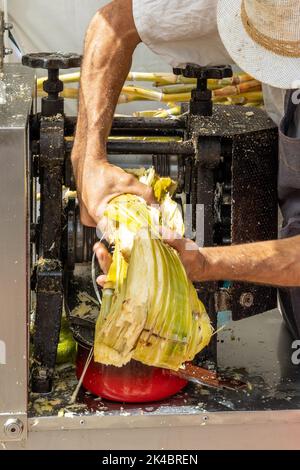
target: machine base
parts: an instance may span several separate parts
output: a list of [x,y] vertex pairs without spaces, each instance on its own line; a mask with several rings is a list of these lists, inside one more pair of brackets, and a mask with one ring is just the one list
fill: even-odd
[[97,398],[82,390],[75,405],[70,405],[69,401],[77,383],[74,369],[62,369],[57,377],[54,392],[45,399],[36,394],[31,396],[28,442],[4,444],[8,449],[137,449],[299,449],[300,417],[300,367],[292,363],[292,357],[295,351],[292,347],[293,342],[284,325],[279,311],[275,310],[237,323],[231,323],[219,334],[218,353],[220,367],[229,368],[231,375],[237,374],[249,383],[248,390],[239,392],[209,390],[195,385],[189,385],[185,390],[174,397],[158,403],[140,405],[115,403]]

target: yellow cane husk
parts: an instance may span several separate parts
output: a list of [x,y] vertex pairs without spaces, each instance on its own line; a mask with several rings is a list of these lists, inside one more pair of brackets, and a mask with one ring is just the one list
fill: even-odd
[[[189,280],[177,252],[162,241],[155,223],[157,214],[160,218],[159,223],[182,232],[183,228],[182,220],[173,208],[172,204],[176,204],[170,197],[168,191],[174,191],[171,180],[167,178],[160,179],[150,170],[147,175],[139,179],[152,186],[161,204],[161,212],[157,209],[153,212],[141,198],[131,195],[123,195],[113,200],[108,206],[105,215],[108,220],[108,232],[115,245],[113,261],[103,293],[103,302],[96,328],[94,351],[96,362],[121,367],[133,359],[148,365],[176,370],[185,362],[191,360],[208,344],[213,333],[209,318],[192,284]],[[163,207],[171,203],[172,209]],[[132,239],[132,244],[125,239]]]

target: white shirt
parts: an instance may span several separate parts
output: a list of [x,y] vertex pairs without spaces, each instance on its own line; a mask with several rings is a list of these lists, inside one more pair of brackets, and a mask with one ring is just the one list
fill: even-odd
[[[215,64],[225,64],[233,62],[231,58],[223,45],[218,32],[217,21],[217,8],[218,0],[133,0],[133,11],[136,27],[143,42],[152,50],[163,57],[172,67],[183,66],[189,62],[205,66]],[[285,90],[263,85],[266,111],[278,125],[284,114],[284,104]],[[300,118],[299,120],[299,137],[300,135]]]
[[188,62],[198,64],[204,66],[228,63],[232,60],[224,47],[218,32],[216,11],[218,0],[133,0],[133,14],[136,27],[142,40],[150,49],[164,58],[172,67],[183,66]]

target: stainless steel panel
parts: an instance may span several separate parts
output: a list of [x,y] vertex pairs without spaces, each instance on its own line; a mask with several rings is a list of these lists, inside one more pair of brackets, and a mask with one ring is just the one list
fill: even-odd
[[1,71],[3,67],[4,53],[4,15],[3,11],[0,10],[0,71]]
[[[19,439],[25,438],[26,430],[26,423],[28,384],[28,342],[29,268],[28,191],[28,116],[31,105],[34,84],[33,73],[20,65],[9,65],[4,67],[4,75],[3,79],[5,94],[4,104],[0,105],[0,213],[1,219],[0,242],[0,277],[1,281],[0,286],[0,441],[13,438],[13,434]],[[4,425],[8,419],[15,419],[21,422],[22,433],[18,433],[16,428],[11,436],[5,434]]]
[[202,413],[190,416],[166,416],[130,418],[124,416],[113,419],[97,417],[81,417],[80,419],[54,418],[31,419],[29,437],[27,443],[8,443],[2,448],[11,449],[43,449],[58,450],[62,449],[83,450],[91,449],[96,450],[110,450],[139,449],[143,450],[158,449],[164,450],[227,449],[300,449],[299,435],[300,429],[300,411],[285,411],[281,412],[267,411],[265,412],[248,412]]

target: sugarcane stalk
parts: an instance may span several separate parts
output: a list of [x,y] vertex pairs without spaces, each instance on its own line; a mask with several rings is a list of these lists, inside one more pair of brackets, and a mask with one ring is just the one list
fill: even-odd
[[[144,99],[140,96],[132,94],[133,95],[128,95],[124,93],[121,93],[119,97],[118,104],[126,104],[135,101],[140,101]],[[78,99],[79,93],[78,89],[76,88],[72,88],[66,87],[60,95],[62,97],[66,99]],[[47,95],[48,94],[41,90],[38,90],[38,97],[46,97]]]
[[230,85],[237,85],[246,82],[254,80],[254,79],[251,75],[243,73],[241,74],[234,74],[233,77],[225,78],[224,78],[220,80],[216,80],[218,85],[219,85],[222,87]]
[[224,96],[239,95],[246,92],[250,91],[259,91],[263,88],[261,88],[261,83],[255,80],[251,80],[253,81],[246,82],[239,85],[233,86],[234,85],[229,86],[216,90],[213,91],[213,95],[214,97],[219,96]]
[[144,99],[139,96],[132,95],[128,95],[125,93],[121,93],[121,95],[119,97],[118,104],[124,104],[136,101],[144,101],[142,100]]
[[253,102],[249,102],[245,103],[244,107],[252,107],[259,108],[263,107],[264,103],[261,101],[255,101]]
[[139,96],[147,100],[154,101],[161,101],[161,99],[163,95],[163,93],[158,91],[134,86],[124,86],[123,88],[123,92],[129,95],[134,95]]
[[[197,84],[196,83],[188,85],[188,84],[169,85],[161,88],[161,91],[165,94],[174,94],[191,92],[192,90],[196,89]],[[211,90],[216,90],[222,88],[222,85],[221,85],[216,82],[217,83],[212,83],[212,81],[208,81],[208,89]]]
[[193,84],[197,82],[198,81],[194,78],[185,78],[187,77],[172,75],[171,73],[171,75],[168,79],[167,77],[160,79],[162,80],[157,80],[152,84],[157,87],[158,87],[175,84]]
[[[63,92],[61,93],[60,94],[61,97],[68,99],[78,99],[78,89],[76,88],[65,88]],[[47,97],[47,93],[42,90],[43,89],[38,89],[37,92],[38,97]]]
[[244,97],[248,100],[246,101],[251,101],[253,102],[258,101],[263,102],[263,92],[261,91],[249,91],[251,92],[242,93],[238,96],[243,97]]
[[181,108],[182,107],[178,105],[166,110],[162,110],[154,115],[156,116],[154,117],[161,118],[167,118],[170,116],[178,116],[182,113]]
[[237,95],[233,96],[227,97],[228,104],[235,105],[243,105],[247,103],[247,98],[244,96]]
[[160,81],[164,82],[164,81],[168,82],[168,81],[173,79],[173,77],[177,77],[171,73],[155,73],[135,72],[130,72],[126,80],[126,81],[131,82],[137,81],[150,82],[155,82]]
[[[245,89],[251,88],[255,85],[253,83],[254,79],[249,75],[244,74],[240,76],[235,76],[231,78],[226,78],[221,80],[213,79],[208,80],[208,89],[215,90],[222,89],[227,86],[234,86],[247,83]],[[198,86],[195,79],[193,84],[183,84],[169,85],[161,87],[161,91],[166,94],[175,94],[179,93],[190,92]],[[260,82],[255,81],[256,85],[260,84]],[[242,85],[241,92],[244,88]]]
[[132,86],[124,87],[123,90],[126,94],[133,94],[143,98],[151,101],[166,102],[166,103],[170,101],[174,102],[178,102],[189,101],[191,98],[191,93],[185,93],[171,94],[167,95],[161,92],[156,91]]
[[171,85],[165,86],[161,88],[162,93],[167,94],[171,94],[186,93],[190,92],[194,89],[196,88],[196,82],[195,84],[187,85],[183,84]]
[[227,101],[227,97],[225,96],[216,96],[218,97],[213,97],[213,102],[216,104],[222,104]]
[[256,88],[262,88],[261,82],[260,82],[257,80],[252,80],[242,83],[240,83],[237,87],[239,91],[239,93],[248,92],[246,91],[252,90]]
[[[64,83],[77,83],[80,79],[80,72],[74,72],[76,73],[60,75],[59,79]],[[37,86],[38,88],[42,88],[43,84],[48,79],[47,77],[37,78]]]
[[133,117],[156,117],[157,111],[159,110],[143,110],[141,111],[137,111],[133,113]]

